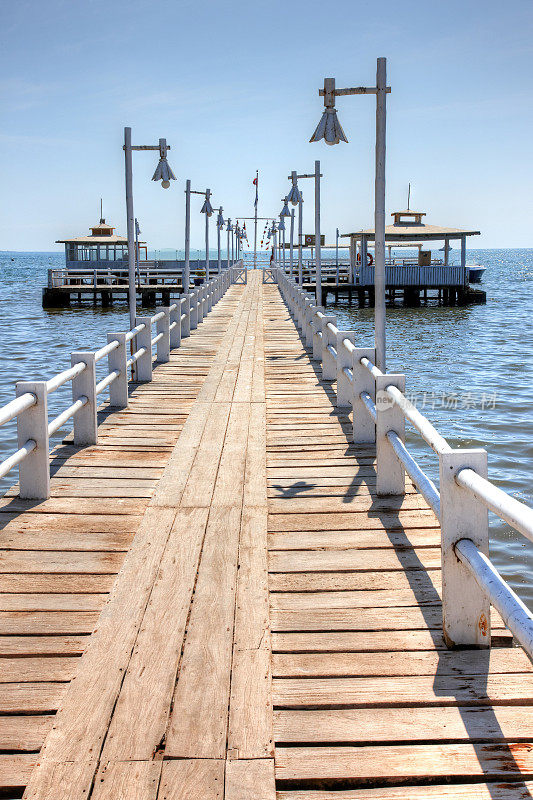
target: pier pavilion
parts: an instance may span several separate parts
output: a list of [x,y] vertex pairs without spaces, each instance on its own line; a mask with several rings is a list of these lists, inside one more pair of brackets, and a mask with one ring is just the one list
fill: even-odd
[[[95,268],[116,267],[122,265],[127,265],[128,252],[127,245],[127,238],[114,233],[115,228],[106,223],[105,219],[101,216],[99,224],[91,227],[88,235],[55,241],[65,245],[65,267],[73,269],[82,267]],[[145,242],[139,242],[139,259],[147,260],[147,247]]]

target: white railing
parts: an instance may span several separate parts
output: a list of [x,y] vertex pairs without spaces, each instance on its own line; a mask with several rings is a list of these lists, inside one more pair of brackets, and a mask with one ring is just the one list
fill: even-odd
[[[137,383],[152,381],[153,362],[168,362],[171,351],[180,346],[182,338],[189,336],[240,275],[241,265],[239,261],[236,266],[224,271],[208,282],[180,297],[171,306],[162,308],[153,316],[136,317],[136,327],[125,333],[107,334],[108,343],[97,351],[78,351],[71,354],[71,367],[46,381],[21,381],[16,384],[16,398],[0,409],[0,426],[14,419],[17,423],[18,450],[0,463],[0,477],[5,477],[15,466],[19,466],[20,497],[26,499],[47,499],[50,495],[49,438],[73,418],[73,443],[77,446],[94,445],[98,440],[97,403],[99,394],[109,390],[109,405],[116,408],[128,408],[130,380]],[[70,382],[72,386],[72,403],[56,417],[48,421],[48,395]],[[108,360],[108,374],[97,383],[96,379],[96,364],[104,358]],[[152,336],[153,325],[156,329]]]
[[[487,452],[482,449],[454,449],[405,396],[405,376],[401,374],[385,374],[375,366],[375,349],[356,346],[354,332],[338,330],[335,317],[326,315],[294,281],[278,269],[277,280],[282,295],[308,346],[312,346],[314,359],[322,363],[322,378],[336,381],[337,406],[353,409],[352,438],[354,443],[376,446],[376,489],[379,496],[404,495],[406,472],[441,522],[443,632],[448,646],[466,646],[489,647],[491,642],[490,605],[494,606],[515,638],[529,655],[533,658],[533,615],[505,581],[488,558],[489,544],[488,509],[533,542],[533,509],[511,497],[487,479]],[[424,472],[405,444],[405,424],[406,420],[437,455],[439,460],[439,490]]]
[[[128,284],[128,262],[94,262],[94,267],[86,266],[91,262],[81,262],[84,266],[75,266],[72,261],[65,267],[48,269],[48,288],[69,288],[81,291],[85,288],[98,288],[105,289],[112,286],[127,290]],[[141,262],[139,267],[136,271],[136,284],[145,290],[155,289],[159,286],[170,287],[181,283],[184,266],[184,261]],[[190,262],[190,276],[193,283],[198,271],[205,276],[205,270],[203,265],[196,262]],[[216,261],[209,267],[209,279],[218,276],[218,269]],[[221,272],[226,271],[227,262],[224,258]]]

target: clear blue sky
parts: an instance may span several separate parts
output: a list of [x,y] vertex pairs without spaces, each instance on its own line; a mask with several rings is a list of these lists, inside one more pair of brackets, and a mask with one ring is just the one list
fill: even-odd
[[[376,56],[387,56],[389,74],[387,192],[388,213],[405,205],[408,181],[412,183],[412,206],[428,212],[428,221],[482,230],[476,246],[532,246],[533,191],[532,170],[533,115],[531,97],[533,37],[533,3],[529,0],[452,0],[437,2],[340,0],[335,3],[312,0],[216,3],[187,0],[1,0],[0,63],[0,249],[52,250],[55,239],[84,233],[98,218],[99,197],[104,196],[105,217],[125,233],[122,138],[124,125],[131,125],[135,144],[148,144],[165,135],[172,148],[168,158],[178,179],[167,192],[150,180],[155,164],[153,153],[134,154],[135,210],[148,243],[155,248],[183,248],[184,180],[191,177],[195,189],[212,188],[213,202],[234,218],[252,211],[254,169],[260,169],[260,214],[279,213],[290,170],[311,171],[316,157],[323,161],[323,226],[330,241],[337,224],[343,232],[372,224],[373,194],[374,98],[365,96],[338,98],[337,109],[350,144],[334,147],[307,143],[323,109],[317,91],[325,76],[335,76],[339,87],[374,83]],[[203,231],[199,200],[193,206],[193,246],[202,247]],[[308,181],[305,230],[313,231],[312,186]]]

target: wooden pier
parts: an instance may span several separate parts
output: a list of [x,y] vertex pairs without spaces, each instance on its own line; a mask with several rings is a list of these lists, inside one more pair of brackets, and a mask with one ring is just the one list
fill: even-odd
[[491,649],[447,649],[442,633],[440,524],[409,478],[404,496],[377,497],[374,445],[351,444],[351,411],[336,406],[336,382],[323,380],[274,283],[263,284],[261,270],[249,271],[247,284],[232,284],[195,331],[153,373],[153,382],[132,385],[127,410],[101,409],[98,444],[80,449],[68,440],[51,454],[51,498],[43,501],[20,500],[16,486],[0,503],[1,591],[0,797],[45,800],[442,800],[514,800],[533,796],[533,678],[531,662],[493,611]]

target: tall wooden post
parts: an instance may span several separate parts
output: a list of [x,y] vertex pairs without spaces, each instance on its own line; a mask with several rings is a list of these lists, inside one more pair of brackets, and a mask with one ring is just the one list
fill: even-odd
[[128,297],[129,309],[130,329],[135,328],[136,305],[135,264],[134,221],[132,181],[132,160],[131,127],[124,127],[125,176],[126,203],[127,223],[128,259]]
[[290,275],[293,279],[294,265],[293,249],[294,241],[294,234],[295,212],[293,207],[291,210],[290,235],[289,261],[290,263]]
[[320,161],[316,159],[315,164],[315,251],[315,256],[316,276],[315,280],[316,286],[316,304],[320,305],[322,301],[321,290],[322,290],[321,269],[321,253],[320,230]]
[[[205,261],[206,283],[209,279],[209,269],[210,265],[209,258],[209,215],[206,209],[205,220],[205,246],[206,250]],[[205,197],[208,202],[211,194],[210,189],[206,189]]]
[[[298,207],[298,263],[299,285],[302,286],[303,280],[302,246],[303,230],[303,195],[301,191]],[[321,305],[318,301],[316,305]]]
[[191,182],[189,178],[186,182],[186,187],[185,228],[185,260],[182,278],[182,290],[185,294],[189,292],[190,282],[190,208],[191,186]]
[[385,260],[385,169],[386,147],[386,58],[377,58],[376,129],[376,151],[375,188],[375,264],[374,275],[375,297],[375,335],[376,357],[377,366],[384,372],[386,371],[386,306],[385,297],[386,283]]

